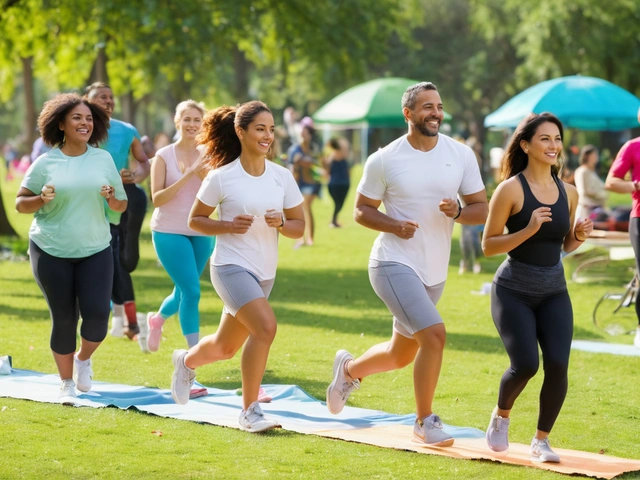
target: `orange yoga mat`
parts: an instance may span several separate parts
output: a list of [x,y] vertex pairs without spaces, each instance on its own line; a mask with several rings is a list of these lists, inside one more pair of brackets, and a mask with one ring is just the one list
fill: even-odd
[[626,472],[640,471],[640,461],[553,447],[554,451],[560,455],[562,461],[556,464],[532,462],[529,457],[529,445],[511,443],[509,452],[505,457],[493,452],[487,447],[485,439],[481,438],[457,438],[453,446],[444,448],[428,447],[412,441],[412,427],[401,425],[388,426],[351,430],[323,430],[311,432],[315,435],[402,450],[412,451],[424,454],[438,455],[462,459],[481,459],[548,470],[565,474],[577,474],[593,477],[611,479]]

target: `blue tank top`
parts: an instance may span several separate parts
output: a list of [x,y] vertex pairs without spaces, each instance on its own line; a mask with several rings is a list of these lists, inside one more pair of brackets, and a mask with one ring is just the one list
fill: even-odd
[[349,169],[349,165],[346,159],[340,160],[332,160],[330,167],[330,178],[329,185],[350,185]]
[[538,231],[531,237],[509,252],[509,256],[521,262],[537,266],[548,267],[556,265],[561,257],[561,252],[564,240],[570,229],[570,214],[566,191],[561,181],[555,175],[553,178],[559,190],[558,200],[552,205],[542,204],[534,196],[524,176],[521,172],[518,176],[524,192],[524,199],[522,209],[517,213],[509,217],[505,224],[510,234],[526,228],[529,223],[534,210],[544,206],[550,207],[552,221],[543,223]]

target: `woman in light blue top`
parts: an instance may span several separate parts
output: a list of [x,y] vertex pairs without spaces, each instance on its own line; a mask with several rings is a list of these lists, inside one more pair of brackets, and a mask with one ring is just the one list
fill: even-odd
[[[92,147],[107,136],[108,118],[102,110],[76,94],[62,94],[45,103],[38,121],[43,140],[54,148],[37,159],[28,170],[17,194],[16,207],[19,213],[34,213],[34,219],[29,232],[31,264],[34,276],[47,301],[53,323],[50,344],[62,382],[59,399],[63,404],[74,404],[75,388],[83,392],[90,391],[92,374],[90,358],[107,334],[113,269],[109,227],[104,211],[105,200],[111,210],[121,212],[126,209],[127,199],[120,176],[108,152]],[[83,320],[80,331],[82,348],[76,353],[76,332],[80,314]]]

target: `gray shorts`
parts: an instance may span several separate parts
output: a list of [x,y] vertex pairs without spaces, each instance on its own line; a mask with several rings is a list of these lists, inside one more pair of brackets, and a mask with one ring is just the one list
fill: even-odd
[[381,261],[370,259],[369,264],[369,276],[371,284],[374,290],[394,316],[394,330],[401,335],[411,339],[415,333],[443,321],[435,306],[443,293],[445,282],[432,286],[425,286],[413,269],[406,265],[395,262]]
[[258,298],[268,298],[273,287],[275,279],[260,281],[255,275],[245,268],[237,265],[227,265],[217,266],[211,265],[211,280],[216,292],[223,302],[225,307],[223,312],[235,316],[241,307]]

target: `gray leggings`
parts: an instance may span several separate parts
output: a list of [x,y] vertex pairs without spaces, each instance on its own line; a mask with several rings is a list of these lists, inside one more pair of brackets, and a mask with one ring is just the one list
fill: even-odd
[[369,266],[369,276],[371,284],[374,290],[394,316],[394,330],[404,337],[413,338],[413,334],[438,323],[444,323],[435,306],[443,293],[445,282],[432,286],[425,286],[413,269],[406,265],[395,262],[381,261],[370,259]]

